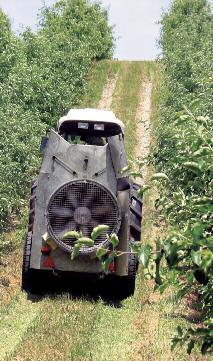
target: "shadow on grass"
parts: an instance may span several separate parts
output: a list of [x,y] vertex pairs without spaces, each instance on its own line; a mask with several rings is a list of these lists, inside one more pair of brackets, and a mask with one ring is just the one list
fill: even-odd
[[196,303],[194,306],[195,307],[187,307],[185,311],[181,312],[175,312],[177,313],[166,315],[171,319],[181,319],[193,324],[197,324],[202,323],[205,319],[205,315],[198,307]]
[[202,304],[196,291],[192,290],[192,291],[182,297],[183,298],[176,296],[175,298],[174,296],[167,299],[167,302],[170,303],[174,304],[175,302],[181,306],[182,311],[173,313],[166,316],[170,318],[171,319],[181,319],[193,324],[198,324],[203,322],[205,318],[205,314],[202,308]]
[[44,278],[44,275],[40,275],[40,277],[32,278],[32,284],[29,288],[28,295],[28,299],[33,302],[38,302],[42,300],[47,297],[53,299],[65,294],[72,299],[79,300],[77,299],[82,299],[86,300],[90,302],[97,302],[101,300],[105,305],[120,308],[122,307],[122,301],[130,295],[129,289],[124,289],[116,278],[108,276],[103,279],[94,278],[89,275],[84,275],[84,277],[71,277],[59,275],[54,277],[52,275]]

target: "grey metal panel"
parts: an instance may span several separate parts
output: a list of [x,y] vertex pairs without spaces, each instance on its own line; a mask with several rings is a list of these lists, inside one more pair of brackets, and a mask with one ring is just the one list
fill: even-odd
[[31,256],[30,263],[30,267],[33,268],[39,269],[40,267],[41,255],[42,239],[42,235],[46,232],[47,227],[46,226],[45,210],[44,206],[46,202],[46,197],[48,189],[48,174],[40,174],[39,177],[39,184],[36,190],[35,209],[35,218],[33,230],[32,241]]
[[113,165],[112,159],[109,147],[108,145],[106,152],[106,162],[107,176],[106,185],[116,197],[117,194],[117,181],[114,168]]
[[[117,198],[121,209],[121,226],[118,234],[119,240],[119,244],[117,248],[117,250],[123,252],[128,252],[129,250],[130,224],[129,213],[130,193],[129,189],[124,191],[118,192]],[[128,256],[129,255],[125,254],[116,259],[116,275],[121,276],[129,275],[128,274]]]
[[93,259],[87,256],[82,256],[78,257],[71,261],[71,256],[69,253],[65,253],[64,251],[59,248],[58,248],[54,251],[52,251],[51,255],[52,255],[55,265],[56,270],[75,272],[98,273],[102,271],[101,264],[101,262],[96,259]]
[[[48,143],[44,155],[38,179],[38,184],[36,192],[36,198],[35,221],[32,243],[31,262],[30,264],[31,268],[42,268],[41,252],[42,242],[42,236],[47,232],[46,209],[52,194],[62,185],[73,180],[86,179],[90,179],[100,183],[110,189],[116,196],[117,184],[108,143],[104,146],[84,145],[76,144],[70,144],[60,136],[56,132],[52,130],[49,135]],[[75,270],[79,272],[84,272],[83,269],[88,266],[87,271],[91,265],[90,273],[93,269],[97,271],[97,263],[88,259],[85,264],[82,259],[74,262],[71,267],[70,256],[60,251],[60,257],[63,260],[57,259],[57,264],[64,269],[66,263],[66,269]],[[87,159],[87,166],[84,160]],[[69,259],[69,263],[64,261]],[[65,262],[64,267],[62,262]]]
[[122,134],[111,137],[108,138],[108,142],[112,159],[115,172],[117,178],[121,178],[125,176],[128,176],[128,174],[121,174],[121,170],[128,165],[128,164],[124,147],[124,139],[122,135],[120,135]]

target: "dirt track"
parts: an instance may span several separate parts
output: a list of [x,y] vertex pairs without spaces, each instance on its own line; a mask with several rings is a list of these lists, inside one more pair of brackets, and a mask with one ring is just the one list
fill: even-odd
[[[137,127],[137,145],[135,151],[136,158],[140,158],[145,159],[149,154],[150,148],[151,126],[150,120],[152,111],[151,107],[152,81],[146,80],[148,81],[142,82],[140,97],[140,102],[138,107],[136,116],[138,124]],[[147,166],[143,166],[142,169],[143,183],[147,177]]]
[[105,87],[103,90],[100,102],[99,103],[99,109],[108,110],[112,107],[111,106],[113,98],[113,94],[115,90],[117,80],[118,76],[116,75],[110,77],[109,78]]

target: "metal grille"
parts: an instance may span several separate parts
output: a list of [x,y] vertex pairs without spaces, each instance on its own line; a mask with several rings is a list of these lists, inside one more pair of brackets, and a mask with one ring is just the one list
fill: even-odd
[[84,237],[90,237],[93,228],[101,224],[109,225],[109,229],[107,232],[103,232],[95,241],[95,246],[92,247],[82,246],[80,254],[87,254],[95,251],[100,245],[106,248],[109,244],[106,235],[114,232],[117,233],[120,225],[119,209],[115,197],[102,185],[93,181],[83,180],[85,181],[76,181],[67,183],[58,189],[51,197],[47,210],[47,216],[49,232],[51,236],[61,248],[68,252],[72,252],[73,246],[76,240],[72,238],[63,239],[64,234],[72,230],[81,231]]

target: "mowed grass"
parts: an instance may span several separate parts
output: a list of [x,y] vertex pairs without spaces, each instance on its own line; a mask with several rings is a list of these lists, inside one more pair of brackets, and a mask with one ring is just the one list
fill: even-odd
[[18,293],[4,310],[1,315],[0,326],[0,360],[8,360],[14,352],[22,339],[27,332],[29,327],[33,327],[34,321],[38,322],[38,317],[40,309],[40,304],[34,304],[29,302],[24,294]]
[[140,93],[142,86],[142,82],[146,80],[151,78],[153,62],[120,62],[119,76],[118,79],[113,97],[112,109],[115,113],[117,117],[123,121],[125,125],[125,147],[127,154],[130,159],[134,159],[134,152],[136,144],[136,128],[137,130],[136,114],[140,99]]
[[98,108],[98,105],[101,99],[102,94],[104,87],[106,84],[108,79],[112,78],[117,74],[119,73],[121,66],[120,62],[113,62],[109,60],[104,60],[94,64],[88,77],[88,81],[83,99],[79,106],[87,108]]
[[37,318],[28,329],[14,353],[7,357],[7,360],[30,360],[35,361],[46,360],[76,360],[92,360],[96,361],[101,360],[117,360],[118,356],[120,360],[128,360],[131,354],[132,344],[135,340],[134,323],[136,319],[136,312],[132,306],[132,301],[125,301],[123,308],[118,308],[104,304],[101,300],[96,302],[88,301],[82,299],[72,300],[67,294],[56,298],[46,299],[40,302],[40,311]]

